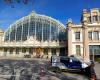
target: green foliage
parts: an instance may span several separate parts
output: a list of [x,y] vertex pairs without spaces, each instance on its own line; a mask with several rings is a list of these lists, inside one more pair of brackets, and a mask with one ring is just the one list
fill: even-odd
[[32,4],[33,6],[33,4],[35,1],[36,0],[32,0],[32,3],[31,0],[2,0],[5,2],[3,3],[7,3],[6,4],[11,6],[11,8],[15,8],[15,4],[17,3],[18,4],[24,3],[22,4],[27,5],[30,1]]

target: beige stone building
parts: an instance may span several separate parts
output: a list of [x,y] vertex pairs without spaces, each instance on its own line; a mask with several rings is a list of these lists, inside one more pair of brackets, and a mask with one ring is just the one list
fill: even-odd
[[95,55],[95,57],[100,57],[100,9],[96,8],[93,9],[89,10],[91,11],[87,11],[86,9],[83,9],[82,15],[81,17],[80,24],[73,24],[72,20],[70,18],[67,23],[68,39],[68,53],[69,57],[70,55],[74,55],[80,58],[83,58],[85,62],[86,61],[89,61],[91,56],[92,61],[93,59],[94,61],[94,56],[92,55]]
[[2,44],[3,46],[3,41],[4,31],[0,29],[0,55],[1,57],[3,54],[2,50],[3,52],[3,47],[1,47]]

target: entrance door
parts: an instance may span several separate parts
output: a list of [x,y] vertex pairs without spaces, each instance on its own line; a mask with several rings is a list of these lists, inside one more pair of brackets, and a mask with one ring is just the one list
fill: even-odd
[[65,52],[65,48],[60,48],[60,56],[66,56]]
[[38,58],[42,57],[41,56],[42,49],[41,48],[37,48],[36,51],[36,57]]
[[52,55],[56,55],[56,49],[51,49],[51,51]]
[[89,47],[90,59],[94,61],[95,61],[95,59],[99,58],[100,54],[100,45],[90,45]]

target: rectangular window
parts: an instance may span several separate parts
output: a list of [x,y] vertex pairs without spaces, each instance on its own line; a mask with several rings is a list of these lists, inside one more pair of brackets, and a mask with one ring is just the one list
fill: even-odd
[[91,17],[89,17],[87,18],[89,23],[91,22]]
[[80,32],[75,32],[75,40],[80,40]]
[[92,32],[88,32],[89,41],[90,40],[92,40]]
[[98,20],[98,16],[94,15],[96,16],[93,16],[93,22],[99,21]]
[[95,40],[99,40],[99,31],[94,31],[93,35],[94,39]]
[[92,55],[100,55],[100,45],[90,45],[89,48],[89,52],[90,50],[89,54]]
[[80,45],[76,45],[76,54],[77,56],[81,56],[81,50]]

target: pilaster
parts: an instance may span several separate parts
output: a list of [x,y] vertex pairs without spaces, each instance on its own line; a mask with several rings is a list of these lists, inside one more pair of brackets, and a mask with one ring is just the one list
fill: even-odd
[[13,49],[13,57],[17,56],[16,55],[16,49]]
[[10,57],[10,49],[7,49],[7,55],[6,53],[7,57]]
[[51,53],[51,49],[49,49],[48,52],[48,58],[51,58],[52,54]]
[[83,11],[83,14],[82,24],[83,28],[83,58],[85,62],[89,62],[90,58],[89,55],[89,46],[88,43],[89,45],[88,34],[88,28],[87,23],[88,25],[87,16],[87,12],[85,8]]
[[56,49],[56,54],[58,57],[60,53],[60,49]]
[[67,33],[68,37],[68,56],[72,55],[72,20],[70,18],[67,23],[67,29],[68,35]]
[[2,47],[0,50],[0,57],[3,57],[4,55],[4,49]]

